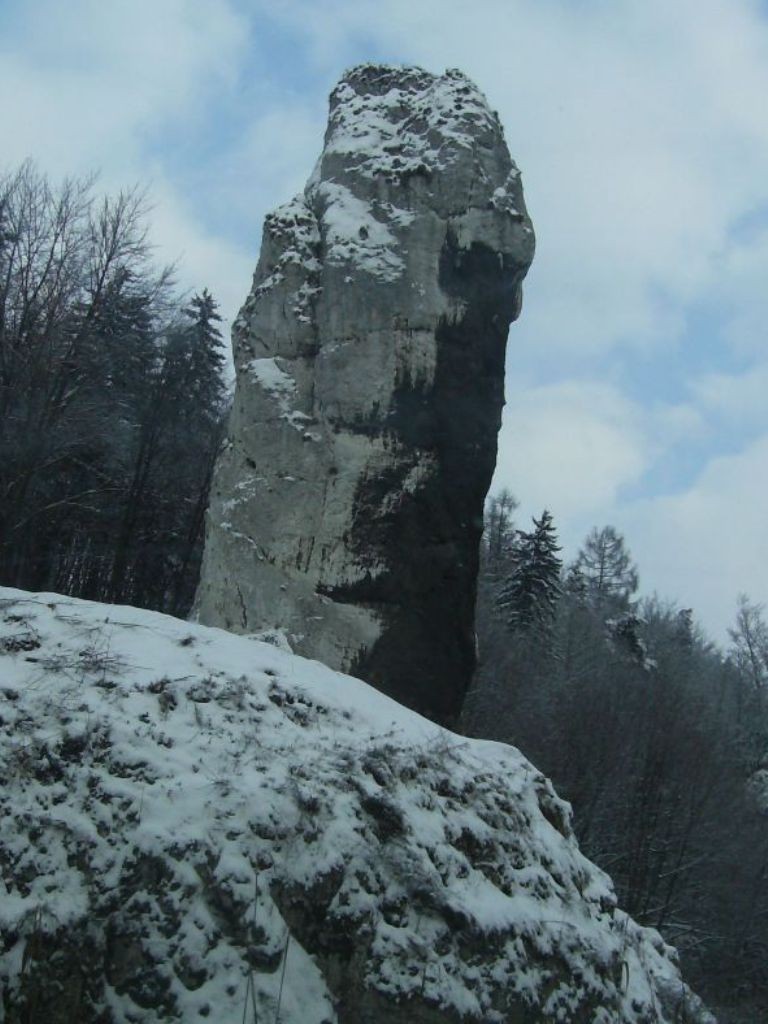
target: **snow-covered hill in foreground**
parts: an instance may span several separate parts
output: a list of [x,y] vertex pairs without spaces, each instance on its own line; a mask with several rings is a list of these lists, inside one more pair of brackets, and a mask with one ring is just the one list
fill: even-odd
[[51,1024],[184,1021],[370,1024],[460,1022],[710,1022],[714,1020],[681,982],[672,949],[617,910],[609,879],[580,854],[569,825],[569,808],[515,748],[462,738],[418,717],[366,685],[262,642],[135,609],[0,589],[0,1019]]

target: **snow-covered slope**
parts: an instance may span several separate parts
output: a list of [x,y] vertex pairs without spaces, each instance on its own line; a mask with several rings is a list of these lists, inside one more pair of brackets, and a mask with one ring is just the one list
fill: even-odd
[[265,643],[135,609],[0,589],[0,1020],[62,1022],[259,1021],[305,1024],[378,1022],[708,1022],[713,1020],[681,982],[671,949],[616,909],[608,878],[581,856],[569,826],[569,811],[542,776],[514,748],[463,739],[417,716],[364,684]]

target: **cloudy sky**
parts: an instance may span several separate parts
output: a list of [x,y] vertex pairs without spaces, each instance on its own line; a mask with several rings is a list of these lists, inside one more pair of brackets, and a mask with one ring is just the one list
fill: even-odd
[[283,0],[0,0],[0,166],[11,167],[29,155],[54,178],[98,169],[105,189],[147,182],[154,203],[153,236],[163,260],[178,259],[184,286],[212,289],[230,320],[248,290],[265,212],[301,189],[322,143],[328,92],[344,68],[359,61],[416,62],[436,72],[456,65],[473,77],[500,114],[512,153],[520,167],[538,240],[537,256],[527,282],[523,315],[510,333],[506,408],[496,483],[520,497],[522,519],[551,507],[568,554],[574,554],[590,526],[611,523],[623,531],[640,567],[643,589],[692,607],[709,633],[723,641],[739,590],[768,603],[768,117],[768,3],[749,0]]

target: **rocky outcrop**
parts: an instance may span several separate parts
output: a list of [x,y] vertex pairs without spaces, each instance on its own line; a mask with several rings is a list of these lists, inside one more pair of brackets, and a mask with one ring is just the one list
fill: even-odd
[[523,201],[519,173],[509,155],[498,119],[471,81],[455,70],[438,77],[420,69],[365,65],[351,70],[333,91],[324,150],[303,194],[268,216],[253,286],[233,329],[237,382],[229,435],[215,473],[198,603],[199,620],[242,633],[278,627],[290,634],[297,651],[359,675],[405,704],[445,723],[455,719],[474,665],[473,613],[483,502],[493,474],[503,398],[504,359],[508,326],[520,311],[521,283],[533,255],[534,239]]
[[455,736],[360,682],[262,643],[146,611],[0,589],[0,1020],[8,1024],[150,1024],[179,1022],[327,1024],[714,1024],[712,1017],[680,979],[673,950],[618,910],[609,879],[581,855],[571,830],[570,811],[539,772],[512,747]]

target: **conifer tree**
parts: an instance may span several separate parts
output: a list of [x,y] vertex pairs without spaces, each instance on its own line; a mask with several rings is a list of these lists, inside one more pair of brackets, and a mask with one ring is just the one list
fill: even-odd
[[195,294],[183,312],[190,322],[185,328],[189,374],[189,399],[195,402],[198,408],[217,418],[224,400],[225,388],[223,374],[225,362],[221,332],[217,324],[221,322],[217,303],[206,287],[200,294]]
[[573,563],[569,566],[565,575],[564,584],[564,592],[574,599],[576,602],[581,603],[585,601],[587,594],[587,582],[583,572],[577,563]]
[[496,578],[508,567],[514,555],[517,531],[514,526],[514,513],[518,506],[518,502],[508,489],[504,489],[489,500],[486,509],[482,548],[482,569],[485,576]]
[[511,572],[500,584],[496,599],[496,606],[511,631],[525,630],[533,627],[546,627],[552,622],[562,590],[560,575],[562,567],[556,533],[551,513],[545,509],[539,519],[533,518],[534,529],[530,532],[518,531],[516,548]]
[[589,534],[574,563],[574,568],[578,570],[586,584],[587,592],[595,604],[616,603],[625,606],[638,587],[638,573],[622,536],[613,526],[607,526],[600,529],[594,528]]

